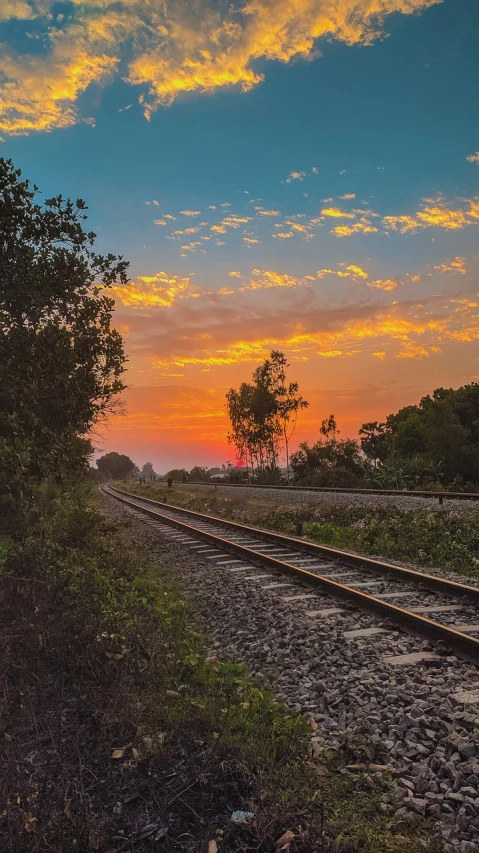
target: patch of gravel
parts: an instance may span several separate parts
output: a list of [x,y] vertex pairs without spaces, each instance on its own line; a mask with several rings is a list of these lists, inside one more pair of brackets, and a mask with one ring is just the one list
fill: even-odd
[[[212,654],[246,662],[252,673],[269,685],[279,699],[314,722],[311,743],[312,756],[319,765],[330,759],[356,756],[351,772],[363,772],[380,781],[387,766],[395,779],[394,791],[383,795],[382,809],[401,818],[406,824],[421,825],[425,817],[433,821],[447,853],[479,853],[479,705],[462,704],[453,698],[453,693],[479,688],[479,669],[444,652],[439,659],[399,666],[391,665],[387,657],[432,649],[426,642],[399,632],[385,622],[306,589],[291,580],[286,585],[265,589],[271,583],[287,582],[271,571],[271,577],[259,578],[267,571],[253,566],[246,572],[232,572],[232,567],[207,558],[134,517],[112,498],[102,497],[106,513],[118,520],[130,523],[134,541],[161,559],[181,584],[187,596],[202,605],[206,625],[212,637]],[[345,639],[344,631],[373,626],[386,628],[386,632],[366,639]],[[308,617],[307,611],[342,607],[341,612],[325,616]],[[287,601],[287,596],[307,594],[309,598]]]
[[[445,498],[442,506],[437,498],[413,497],[410,493],[406,496],[396,495],[371,495],[336,492],[295,491],[284,488],[267,487],[259,489],[246,486],[238,486],[230,487],[219,484],[194,484],[194,489],[203,488],[208,491],[214,491],[216,485],[217,492],[233,498],[235,494],[247,497],[254,495],[259,497],[280,499],[284,503],[326,503],[332,506],[361,507],[394,505],[403,510],[411,510],[424,509],[430,511],[447,511],[452,509],[459,511],[479,506],[477,501]],[[175,489],[188,490],[188,485],[193,488],[193,484],[175,484]]]

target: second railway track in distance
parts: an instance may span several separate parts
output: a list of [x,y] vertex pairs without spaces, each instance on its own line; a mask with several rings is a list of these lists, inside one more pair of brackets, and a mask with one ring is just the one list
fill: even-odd
[[[262,582],[264,589],[283,591],[290,601],[297,601],[312,619],[327,620],[328,615],[339,612],[338,603],[344,603],[361,611],[374,614],[391,625],[436,644],[439,652],[449,652],[479,665],[479,588],[422,572],[291,537],[140,497],[106,485],[103,490],[141,515],[146,515],[150,522],[171,535],[171,527],[176,527],[178,542],[197,551],[198,556],[216,562],[229,572],[239,575],[249,582]],[[376,625],[373,620],[367,627],[355,627],[345,633],[345,638],[366,637],[387,633],[389,627]],[[249,575],[259,566],[268,570],[262,575]],[[427,652],[419,652],[418,659],[427,657]]]

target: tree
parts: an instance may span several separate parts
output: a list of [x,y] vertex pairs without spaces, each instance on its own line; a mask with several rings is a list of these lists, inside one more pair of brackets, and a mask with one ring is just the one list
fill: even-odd
[[170,477],[175,481],[182,481],[184,476],[186,472],[186,469],[172,469],[166,473],[165,477],[170,478]]
[[142,466],[141,473],[142,477],[149,480],[154,480],[157,476],[154,470],[152,462],[147,462]]
[[390,414],[386,419],[382,446],[384,455],[380,457],[383,464],[383,472],[393,471],[392,481],[394,485],[410,484],[414,486],[426,488],[442,487],[463,488],[467,483],[469,488],[475,488],[479,482],[479,383],[472,383],[455,390],[442,388],[435,389],[432,394],[422,398],[419,404],[404,407],[394,414]]
[[106,476],[115,479],[122,479],[137,470],[135,463],[127,456],[115,452],[109,452],[98,459],[96,464],[99,471]]
[[59,479],[84,469],[92,447],[87,437],[93,427],[110,408],[116,395],[125,387],[121,377],[126,365],[122,338],[111,326],[114,301],[106,293],[116,281],[127,283],[127,265],[121,257],[97,255],[94,250],[95,234],[84,230],[86,206],[82,200],[74,202],[58,196],[39,203],[36,199],[38,188],[23,179],[10,160],[0,159],[0,496],[17,516],[26,515],[35,483],[54,478]]
[[363,424],[359,430],[361,448],[365,454],[373,463],[376,468],[378,460],[384,460],[387,453],[387,442],[385,434],[386,424],[376,421]]
[[293,435],[297,424],[298,411],[307,408],[309,404],[299,393],[299,386],[297,382],[286,383],[286,369],[290,366],[283,352],[273,350],[270,355],[270,359],[266,360],[263,365],[256,370],[253,377],[258,385],[263,385],[272,396],[275,402],[276,432],[280,433],[283,440],[286,456],[287,481],[290,477],[289,460],[289,442]]
[[272,351],[269,358],[253,372],[253,383],[242,383],[238,391],[232,388],[226,395],[228,412],[231,424],[231,431],[228,436],[228,440],[235,445],[239,459],[254,472],[255,466],[257,472],[266,473],[271,477],[278,473],[277,460],[281,445],[285,447],[289,480],[289,442],[295,430],[298,412],[301,408],[306,408],[309,404],[298,394],[298,383],[294,382],[286,383],[286,369],[290,367],[284,354],[278,351]]
[[352,439],[338,439],[339,432],[334,415],[331,415],[323,420],[319,429],[322,437],[312,447],[306,442],[301,443],[299,449],[292,457],[292,466],[296,481],[306,485],[311,485],[347,487],[364,486],[369,473],[367,464],[362,456],[358,442]]
[[198,465],[192,468],[189,473],[189,479],[193,482],[210,482],[210,474],[206,468]]
[[275,461],[278,435],[274,417],[276,408],[274,397],[265,386],[255,383],[242,383],[239,390],[231,389],[226,394],[228,412],[232,428],[227,440],[235,445],[238,458],[245,463],[247,469],[250,465],[253,474],[255,468],[260,471],[274,467]]
[[319,428],[319,432],[326,438],[332,437],[334,439],[339,432],[334,415],[332,414],[327,418],[323,419]]
[[365,486],[368,471],[357,442],[352,439],[340,439],[328,437],[311,446],[306,442],[301,443],[299,449],[291,458],[291,462],[296,482],[306,485],[312,485],[336,487],[346,487]]

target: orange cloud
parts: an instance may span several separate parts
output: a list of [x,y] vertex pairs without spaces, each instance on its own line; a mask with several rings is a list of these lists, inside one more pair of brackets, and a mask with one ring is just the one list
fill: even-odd
[[[406,359],[426,358],[437,354],[446,345],[471,343],[479,339],[479,300],[464,296],[451,299],[437,296],[411,301],[384,303],[349,302],[340,307],[325,307],[321,295],[311,287],[311,275],[303,278],[273,270],[254,269],[248,283],[238,288],[223,287],[217,292],[194,287],[189,279],[163,273],[139,279],[130,286],[115,289],[123,307],[118,309],[119,321],[129,328],[127,346],[133,357],[137,350],[164,370],[188,369],[196,365],[207,367],[258,361],[272,348],[282,348],[299,358],[309,358],[316,353],[329,360],[343,355],[358,357],[363,352],[382,360],[386,341],[390,346],[391,356]],[[360,266],[351,264],[338,271],[320,270],[321,275],[342,273],[369,283],[363,276],[368,274]],[[402,283],[392,279],[378,279],[370,285],[382,289],[385,296]],[[262,290],[276,287],[278,292],[273,303],[262,298]]]
[[465,262],[465,258],[457,256],[455,259],[448,263],[448,262],[435,266],[434,269],[440,272],[450,272],[462,274],[466,274]]
[[372,287],[388,292],[392,291],[399,287],[403,285],[402,281],[396,278],[397,279],[379,279],[372,281],[367,282],[368,286]]
[[111,291],[113,296],[124,306],[134,308],[171,307],[178,299],[196,295],[196,291],[188,277],[170,276],[162,271],[152,276],[141,276],[127,285],[113,287]]
[[468,162],[479,164],[479,151],[475,153],[471,155],[470,155],[466,158]]
[[303,180],[306,175],[307,174],[303,171],[292,171],[286,180],[286,183],[290,183],[294,180],[304,181]]

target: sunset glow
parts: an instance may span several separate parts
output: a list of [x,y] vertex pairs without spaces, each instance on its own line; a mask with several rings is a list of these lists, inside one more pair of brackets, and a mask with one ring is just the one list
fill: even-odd
[[236,458],[227,441],[226,390],[246,380],[273,348],[283,350],[310,408],[301,412],[294,442],[317,438],[319,422],[333,411],[342,434],[355,436],[362,422],[379,419],[441,386],[454,387],[479,379],[479,141],[477,111],[479,5],[473,0],[258,0],[246,3],[170,0],[73,0],[64,4],[20,0],[4,5],[0,17],[4,48],[0,62],[0,131],[3,151],[48,197],[57,193],[86,200],[100,251],[118,253],[130,260],[130,284],[114,288],[116,327],[124,337],[129,360],[123,411],[101,426],[95,440],[99,448],[127,454],[140,465],[149,459],[160,473],[174,466],[216,465]]

